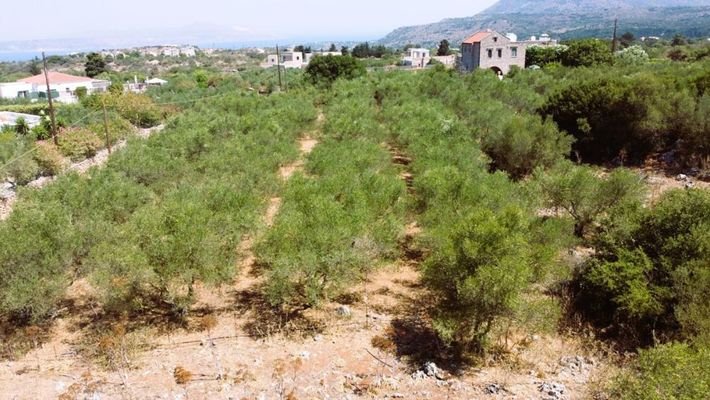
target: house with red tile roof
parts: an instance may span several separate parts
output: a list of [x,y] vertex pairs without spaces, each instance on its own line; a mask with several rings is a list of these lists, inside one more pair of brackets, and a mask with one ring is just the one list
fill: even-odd
[[[48,77],[52,99],[62,102],[72,103],[77,101],[76,93],[77,89],[81,87],[85,88],[88,94],[106,91],[111,83],[106,80],[100,80],[86,77],[71,75],[53,71],[49,71]],[[19,98],[38,99],[47,99],[47,90],[45,77],[44,73],[37,75],[17,80],[16,82],[4,83],[0,83],[0,98],[13,99]]]
[[500,75],[507,74],[510,70],[512,66],[525,67],[525,48],[526,44],[523,42],[518,42],[514,35],[507,36],[492,30],[486,30],[477,32],[464,40],[461,46],[461,66],[464,71],[472,71],[478,69],[490,69]]

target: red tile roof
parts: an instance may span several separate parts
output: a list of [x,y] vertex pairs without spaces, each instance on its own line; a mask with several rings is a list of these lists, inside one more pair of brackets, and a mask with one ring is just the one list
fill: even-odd
[[472,44],[480,42],[489,36],[494,33],[491,31],[479,31],[473,35],[466,39],[465,39],[463,43],[468,44]]
[[[50,71],[48,74],[50,84],[84,83],[93,81],[93,79],[87,77],[83,77],[66,74],[58,72]],[[45,84],[45,78],[44,74],[41,74],[19,80],[16,82],[20,82],[34,84]]]

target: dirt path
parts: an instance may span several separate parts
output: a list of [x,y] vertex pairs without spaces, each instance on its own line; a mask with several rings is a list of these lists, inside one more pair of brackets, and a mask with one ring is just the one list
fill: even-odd
[[[108,149],[101,149],[95,156],[78,162],[70,163],[65,172],[76,172],[83,175],[92,167],[98,167],[103,165],[108,161],[109,157]],[[8,218],[12,211],[14,204],[17,200],[17,195],[14,189],[7,191],[5,196],[0,202],[0,221]],[[56,180],[57,176],[40,177],[28,183],[27,186],[34,188],[41,188]],[[156,132],[160,132],[164,129],[164,125],[160,125],[152,128],[143,129],[139,129],[136,137],[147,138]],[[114,144],[112,148],[113,153],[123,148],[127,145],[127,140],[123,139]]]

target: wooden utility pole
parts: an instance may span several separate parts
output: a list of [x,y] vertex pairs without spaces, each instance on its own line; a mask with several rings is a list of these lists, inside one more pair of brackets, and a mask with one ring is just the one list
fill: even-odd
[[46,84],[47,90],[47,96],[49,105],[49,109],[51,122],[51,134],[55,145],[58,145],[57,130],[54,110],[52,97],[51,92],[46,59],[44,51],[42,53],[43,65]]
[[104,124],[105,132],[106,145],[108,152],[109,156],[110,155],[112,150],[110,141],[109,134],[108,120],[105,99],[102,99],[103,113]]
[[280,54],[279,50],[279,46],[277,44],[276,48],[277,62],[278,80],[279,84],[279,89],[282,90],[283,90],[282,84],[281,71]]
[[615,54],[617,46],[617,35],[618,19],[616,18],[615,17],[613,34],[612,47],[612,54]]

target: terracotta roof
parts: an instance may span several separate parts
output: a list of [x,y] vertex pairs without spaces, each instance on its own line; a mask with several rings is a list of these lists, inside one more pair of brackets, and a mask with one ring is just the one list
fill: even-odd
[[494,33],[491,31],[479,31],[473,35],[466,39],[465,39],[463,43],[468,44],[472,44],[480,42],[484,39]]
[[[93,79],[87,77],[83,77],[66,74],[58,72],[51,71],[47,73],[51,84],[64,84],[71,83],[92,82]],[[44,74],[41,74],[19,80],[16,82],[20,82],[32,84],[45,84],[45,78]]]

